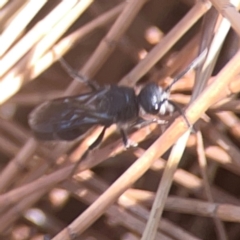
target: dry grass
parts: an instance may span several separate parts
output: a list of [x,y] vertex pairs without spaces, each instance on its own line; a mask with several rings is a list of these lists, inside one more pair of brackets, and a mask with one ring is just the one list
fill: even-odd
[[[177,0],[161,1],[154,0],[108,1],[37,1],[39,5],[23,0],[1,2],[0,23],[1,36],[0,99],[0,154],[1,158],[0,191],[0,239],[21,240],[25,239],[38,240],[47,236],[54,240],[87,239],[115,240],[137,239],[148,240],[161,239],[168,240],[227,239],[236,240],[240,239],[240,207],[238,183],[240,182],[240,129],[238,93],[240,89],[239,79],[240,65],[239,38],[239,14],[233,5],[238,6],[240,1],[231,1],[232,5],[222,1],[201,1]],[[94,78],[100,84],[119,84],[134,87],[141,82],[154,81],[164,86],[170,83],[172,78],[189,64],[206,46],[209,50],[206,60],[196,72],[190,72],[174,86],[171,98],[180,104],[187,105],[186,115],[190,123],[195,123],[196,133],[191,135],[183,118],[174,114],[172,124],[165,130],[160,126],[153,125],[131,132],[130,139],[139,143],[138,147],[126,151],[114,125],[108,129],[102,146],[92,152],[79,166],[77,175],[70,177],[75,161],[80,158],[99,133],[100,128],[92,129],[83,139],[70,142],[37,142],[32,136],[27,123],[27,116],[33,108],[43,101],[65,95],[70,95],[86,91],[86,86],[70,78],[59,65],[58,59],[63,56],[73,68],[89,79]],[[231,25],[236,33],[230,30]],[[229,20],[224,19],[221,14]]]

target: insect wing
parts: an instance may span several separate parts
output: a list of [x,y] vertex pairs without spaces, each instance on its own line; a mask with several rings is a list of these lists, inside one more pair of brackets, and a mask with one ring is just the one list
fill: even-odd
[[83,134],[88,130],[94,125],[98,124],[105,125],[109,125],[109,119],[106,113],[99,111],[99,104],[101,101],[101,99],[108,90],[106,87],[97,91],[77,96],[71,97],[61,98],[50,101],[45,102],[32,111],[29,117],[29,124],[35,135],[38,139],[47,140],[54,140],[58,139],[67,140],[72,140],[78,137]]

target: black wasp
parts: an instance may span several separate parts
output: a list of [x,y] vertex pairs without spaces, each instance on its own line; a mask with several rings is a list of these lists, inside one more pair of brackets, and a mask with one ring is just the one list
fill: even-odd
[[[140,113],[144,112],[151,115],[162,115],[173,112],[175,104],[169,100],[171,86],[187,72],[201,62],[205,55],[201,54],[198,58],[193,61],[187,69],[180,74],[173,80],[172,84],[165,89],[161,88],[155,83],[149,83],[143,87],[137,96],[133,88],[115,85],[100,87],[93,81],[87,81],[80,77],[84,81],[93,89],[90,92],[80,95],[60,98],[44,102],[32,111],[29,117],[29,124],[33,132],[37,139],[46,140],[72,140],[84,134],[92,127],[96,125],[102,125],[103,129],[101,133],[94,143],[89,147],[91,149],[100,143],[103,138],[106,128],[113,124],[117,124],[120,130],[125,147],[129,147],[130,143],[125,132],[126,128],[132,127],[137,124],[144,125],[154,122],[159,122],[156,119],[146,120],[140,117]],[[77,73],[72,70],[63,60],[61,60],[68,72],[76,78]],[[185,116],[179,107],[178,109],[185,119],[187,124],[190,126]]]

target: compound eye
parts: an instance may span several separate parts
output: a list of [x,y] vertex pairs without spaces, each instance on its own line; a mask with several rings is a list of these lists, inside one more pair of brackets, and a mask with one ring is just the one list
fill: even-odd
[[158,85],[154,83],[149,83],[151,84],[146,85],[141,91],[138,97],[139,104],[141,105],[141,106],[145,111],[146,112],[150,114],[157,115],[159,112],[159,103],[161,100],[162,90]]
[[153,101],[151,106],[151,108],[149,104],[149,108],[147,112],[151,114],[156,115],[159,113],[159,105],[156,101],[155,104]]

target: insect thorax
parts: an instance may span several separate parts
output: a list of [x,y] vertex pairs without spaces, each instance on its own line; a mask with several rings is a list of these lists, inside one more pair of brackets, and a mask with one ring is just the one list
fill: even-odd
[[135,120],[138,117],[139,107],[136,95],[133,89],[132,88],[115,86],[111,86],[111,87],[104,97],[102,102],[101,103],[102,109],[106,109],[107,115],[112,116],[113,122],[114,123],[120,123],[120,124]]

